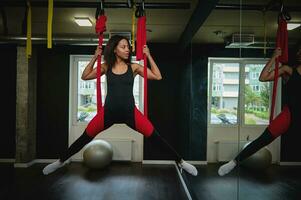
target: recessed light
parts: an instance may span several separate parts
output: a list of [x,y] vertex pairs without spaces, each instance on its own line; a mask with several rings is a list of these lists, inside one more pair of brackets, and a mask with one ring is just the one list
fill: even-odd
[[87,26],[85,27],[89,26],[92,26],[92,23],[90,19],[88,18],[90,17],[75,17],[74,19],[76,23],[80,26]]
[[292,30],[301,26],[301,24],[299,23],[288,23],[287,25],[287,29],[290,30]]

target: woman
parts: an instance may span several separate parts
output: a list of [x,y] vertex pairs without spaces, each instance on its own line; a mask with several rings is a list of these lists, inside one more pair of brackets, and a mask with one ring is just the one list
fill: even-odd
[[[237,164],[250,156],[259,150],[263,147],[269,144],[278,137],[284,133],[290,128],[298,123],[297,121],[301,116],[301,96],[299,92],[301,90],[299,88],[301,84],[301,44],[297,45],[296,62],[296,67],[291,67],[287,65],[283,65],[279,68],[278,75],[279,77],[283,77],[286,82],[285,90],[287,98],[287,104],[283,108],[282,112],[274,119],[272,121],[262,134],[262,135],[245,147],[234,159],[223,165],[219,168],[218,173],[221,177],[233,170],[237,165]],[[274,81],[274,71],[272,68],[276,58],[281,55],[281,49],[277,48],[274,52],[272,57],[263,69],[260,75],[259,80],[263,82],[268,81]]]
[[[48,165],[43,169],[43,173],[46,175],[53,172],[68,163],[68,159],[84,147],[88,143],[99,133],[113,125],[115,123],[124,123],[133,129],[141,133],[146,137],[157,142],[173,155],[179,167],[191,174],[195,176],[197,175],[197,169],[192,165],[184,161],[179,155],[158,133],[154,128],[152,124],[135,106],[135,104],[132,90],[135,76],[139,75],[143,77],[143,67],[138,64],[131,63],[131,48],[128,39],[122,36],[115,35],[109,40],[104,51],[104,59],[105,63],[101,65],[101,75],[106,74],[107,78],[107,94],[104,106],[100,112],[91,120],[84,132],[68,149],[65,153],[63,153],[57,161]],[[152,57],[147,46],[145,46],[143,51],[147,57],[151,67],[147,72],[147,78],[153,80],[161,80],[162,78],[160,71]],[[86,67],[82,74],[82,79],[87,80],[96,79],[96,68],[93,68],[98,56],[102,54],[102,50],[101,47],[97,47],[95,54],[90,62]]]

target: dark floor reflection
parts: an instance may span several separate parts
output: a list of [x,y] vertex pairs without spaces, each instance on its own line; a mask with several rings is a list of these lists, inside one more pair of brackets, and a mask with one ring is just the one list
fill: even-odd
[[300,200],[301,194],[301,166],[283,166],[273,165],[264,172],[253,172],[241,167],[236,169],[231,173],[223,177],[218,176],[217,172],[219,165],[217,164],[209,164],[207,165],[198,166],[199,174],[197,177],[192,177],[185,174],[184,176],[194,196],[199,200],[252,200],[256,199],[265,200]]

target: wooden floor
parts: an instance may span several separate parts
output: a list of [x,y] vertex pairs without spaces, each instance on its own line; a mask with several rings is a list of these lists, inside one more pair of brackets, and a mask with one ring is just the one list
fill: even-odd
[[[80,163],[73,163],[48,176],[44,176],[41,171],[45,164],[37,164],[29,168],[13,168],[12,164],[0,164],[0,200],[31,200],[35,199],[44,200],[134,200],[186,200],[187,198],[176,171],[174,165],[143,165],[139,163],[112,163],[109,168],[99,171],[93,171],[89,170]],[[219,165],[215,164],[198,166],[199,175],[194,177],[184,173],[183,177],[191,193],[193,200],[301,200],[301,167],[275,166],[270,167],[266,172],[260,173],[254,173],[242,168],[237,169],[225,177],[218,177],[217,172]]]
[[192,196],[197,200],[301,200],[301,166],[282,166],[274,165],[272,166],[264,172],[253,172],[244,168],[235,169],[232,173],[223,177],[218,176],[217,172],[219,165],[215,164],[210,164],[198,167],[199,174],[197,177],[193,177],[186,174],[184,176],[185,181],[187,184]]
[[36,199],[43,200],[186,200],[187,198],[175,168],[173,165],[143,165],[139,163],[112,163],[110,167],[101,171],[93,171],[89,170],[80,163],[73,163],[61,169],[53,174],[46,176],[43,175],[41,170],[46,165],[38,164],[26,169],[22,168],[14,169],[12,165],[4,164],[0,165],[1,174],[0,200],[17,200],[21,199],[30,200]]

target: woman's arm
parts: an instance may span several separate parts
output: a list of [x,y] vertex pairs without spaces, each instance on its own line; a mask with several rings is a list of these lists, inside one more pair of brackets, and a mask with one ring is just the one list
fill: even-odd
[[[160,71],[157,65],[151,55],[148,47],[145,44],[143,51],[144,55],[145,53],[147,57],[150,64],[150,68],[151,69],[147,68],[147,78],[151,80],[161,80],[162,78]],[[143,77],[143,66],[142,66],[138,64],[133,64],[134,68],[135,75],[136,74],[138,74]]]
[[[102,51],[101,47],[98,46],[96,50],[95,49],[95,53],[92,58],[88,64],[85,68],[81,76],[82,80],[88,80],[95,79],[97,76],[97,68],[92,69],[94,65],[97,60],[98,56],[101,56]],[[105,64],[102,64],[101,67],[101,75],[103,75],[105,73],[106,69]]]
[[[274,80],[275,72],[273,68],[272,70],[273,64],[274,64],[277,57],[281,55],[281,49],[279,48],[277,48],[274,52],[272,57],[271,58],[265,66],[261,72],[259,79],[259,81],[264,82],[268,81],[272,81]],[[281,65],[283,66],[279,67],[278,73],[278,77],[282,76],[286,74],[290,75],[292,74],[292,70],[289,66],[285,65]]]

